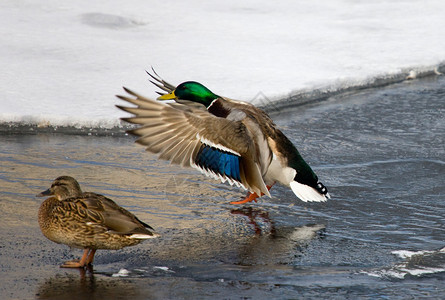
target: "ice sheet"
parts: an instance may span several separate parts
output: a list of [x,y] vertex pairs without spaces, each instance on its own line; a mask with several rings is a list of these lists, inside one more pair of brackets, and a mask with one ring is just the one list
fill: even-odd
[[195,0],[184,2],[176,0],[151,1],[137,0],[123,2],[116,0],[62,2],[54,0],[21,1],[5,0],[0,3],[0,58],[2,69],[0,73],[0,123],[11,122],[42,125],[109,128],[117,125],[122,113],[113,106],[120,101],[113,96],[122,92],[121,86],[126,86],[144,95],[155,97],[156,88],[149,84],[146,72],[152,65],[163,78],[175,84],[188,80],[199,81],[219,95],[250,101],[259,95],[273,101],[285,98],[291,93],[303,90],[364,84],[379,76],[391,76],[412,70],[431,70],[445,62],[445,40],[443,36],[445,3],[441,0],[381,1],[328,0],[322,1],[199,1]]

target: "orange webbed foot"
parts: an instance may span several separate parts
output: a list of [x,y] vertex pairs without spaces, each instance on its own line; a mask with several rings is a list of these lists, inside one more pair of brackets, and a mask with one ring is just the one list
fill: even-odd
[[[246,198],[240,201],[233,201],[229,203],[232,204],[242,204],[254,201],[257,202],[257,200],[256,199],[260,197],[257,193],[254,192],[252,193],[249,192],[246,197]],[[269,185],[266,186],[269,191],[273,185],[273,184],[269,186]],[[263,194],[265,193],[261,193],[261,196],[265,195]]]
[[249,193],[246,197],[245,199],[238,201],[233,201],[229,203],[232,204],[242,204],[254,201],[257,202],[257,200],[256,200],[259,196],[255,193]]
[[81,264],[80,260],[73,260],[71,261],[67,261],[63,263],[60,267],[63,268],[82,268],[86,265],[82,263]]
[[65,262],[65,263],[60,266],[62,268],[82,268],[88,265],[91,265],[93,261],[96,250],[94,249],[85,249],[82,257],[79,261],[78,259]]

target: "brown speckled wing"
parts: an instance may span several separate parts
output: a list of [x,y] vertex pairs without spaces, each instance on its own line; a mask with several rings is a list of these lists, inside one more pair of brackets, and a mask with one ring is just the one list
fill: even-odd
[[212,174],[203,170],[195,165],[195,159],[203,144],[241,157],[240,170],[240,184],[251,191],[270,195],[264,181],[256,157],[256,146],[252,137],[243,122],[230,120],[217,117],[204,110],[199,109],[176,103],[164,103],[144,97],[124,88],[130,96],[116,96],[121,99],[137,106],[135,107],[116,106],[119,108],[135,116],[121,119],[127,122],[142,125],[128,132],[139,137],[136,142],[145,146],[148,151],[159,154],[159,158],[164,159],[183,166],[191,166],[214,178],[222,176],[221,180],[231,180],[228,178],[224,178],[224,174]]

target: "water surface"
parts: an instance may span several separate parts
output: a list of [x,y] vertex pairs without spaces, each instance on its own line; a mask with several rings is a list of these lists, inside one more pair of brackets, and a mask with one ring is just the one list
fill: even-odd
[[[0,221],[0,294],[2,299],[75,299],[81,297],[98,298],[143,299],[169,298],[188,299],[205,298],[246,299],[287,298],[312,299],[441,298],[445,291],[445,255],[439,249],[444,248],[445,222],[444,182],[445,166],[445,80],[442,76],[429,79],[410,81],[380,89],[368,90],[332,97],[323,102],[275,112],[271,116],[297,146],[302,154],[328,188],[333,199],[326,203],[302,203],[287,188],[276,186],[272,189],[272,198],[261,198],[258,203],[245,206],[235,206],[228,203],[245,195],[244,191],[206,178],[196,171],[171,165],[146,152],[129,137],[38,133],[34,134],[2,134],[0,148],[0,207],[2,214]],[[84,190],[98,192],[110,197],[156,229],[163,237],[118,251],[98,251],[93,269],[84,271],[59,269],[61,262],[80,256],[82,251],[53,243],[41,235],[37,222],[37,211],[42,199],[33,196],[49,187],[53,179],[61,175],[70,175],[78,179]],[[407,256],[396,255],[406,250],[413,251]]]

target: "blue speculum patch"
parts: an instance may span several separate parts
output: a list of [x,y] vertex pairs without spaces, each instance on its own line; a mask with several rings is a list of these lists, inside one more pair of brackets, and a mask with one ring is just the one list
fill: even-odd
[[234,154],[211,146],[205,145],[200,150],[197,155],[195,159],[195,164],[204,169],[210,170],[216,173],[230,178],[239,182],[241,181],[240,176],[240,171],[239,167],[240,163],[240,157]]

